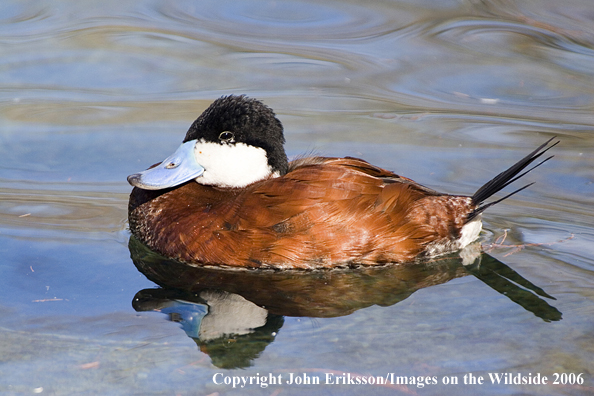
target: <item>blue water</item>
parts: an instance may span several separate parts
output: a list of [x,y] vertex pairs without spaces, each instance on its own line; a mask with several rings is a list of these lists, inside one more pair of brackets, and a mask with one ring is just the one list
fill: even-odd
[[[440,395],[483,394],[586,395],[594,392],[594,230],[593,226],[594,136],[594,49],[593,10],[589,1],[552,2],[336,1],[152,1],[56,2],[6,1],[0,5],[0,351],[0,393],[69,395],[386,394]],[[166,158],[180,143],[190,123],[218,96],[240,92],[262,100],[276,111],[285,127],[289,157],[309,153],[360,157],[444,192],[470,194],[486,181],[553,135],[562,141],[553,151],[555,158],[525,178],[534,186],[486,212],[481,266],[464,268],[458,259],[443,260],[431,267],[360,270],[306,276],[259,274],[208,283],[216,291],[167,292],[140,272],[134,264],[157,271],[184,271],[144,252],[135,252],[127,227],[128,175]],[[228,378],[275,376],[287,380],[290,375],[320,377],[321,385],[272,384],[237,387],[216,383]],[[489,372],[548,376],[565,373],[564,385],[491,384]],[[344,375],[415,379],[410,384],[326,385],[325,379]],[[467,374],[485,378],[484,385],[463,385]],[[437,384],[417,385],[417,377],[435,377]],[[193,280],[213,274],[190,272],[184,279]]]

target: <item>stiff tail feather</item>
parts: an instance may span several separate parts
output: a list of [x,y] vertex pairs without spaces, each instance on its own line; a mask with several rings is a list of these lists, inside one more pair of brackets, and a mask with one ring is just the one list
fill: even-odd
[[549,156],[527,170],[525,169],[549,150],[558,144],[560,141],[550,144],[556,137],[553,137],[522,159],[506,170],[502,172],[478,189],[471,198],[474,204],[478,206],[467,216],[467,222],[470,221],[489,207],[498,203],[531,186],[533,183],[528,184],[497,200],[483,205],[483,202],[493,195],[539,166],[551,159],[554,156]]

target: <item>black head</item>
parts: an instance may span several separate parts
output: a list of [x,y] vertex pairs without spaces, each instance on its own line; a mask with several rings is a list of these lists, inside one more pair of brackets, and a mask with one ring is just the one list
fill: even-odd
[[[219,98],[212,103],[189,128],[185,137],[184,142],[196,139],[208,142],[216,142],[232,144],[237,143],[243,143],[264,149],[267,153],[268,163],[272,169],[282,175],[288,171],[288,160],[283,146],[285,142],[282,124],[276,117],[272,109],[255,99],[249,98],[243,95],[239,96],[231,95]],[[232,134],[223,134],[228,131]]]

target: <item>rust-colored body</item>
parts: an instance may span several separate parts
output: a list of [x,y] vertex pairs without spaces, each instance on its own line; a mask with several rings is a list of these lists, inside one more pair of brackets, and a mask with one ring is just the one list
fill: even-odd
[[243,188],[221,188],[203,185],[190,181],[173,189],[153,191],[134,188],[130,198],[129,217],[131,232],[150,248],[170,258],[193,263],[259,268],[318,268],[362,264],[368,265],[412,261],[429,253],[433,255],[459,249],[457,241],[468,216],[476,207],[471,197],[442,194],[359,159],[314,157],[291,162],[285,175],[260,181]]

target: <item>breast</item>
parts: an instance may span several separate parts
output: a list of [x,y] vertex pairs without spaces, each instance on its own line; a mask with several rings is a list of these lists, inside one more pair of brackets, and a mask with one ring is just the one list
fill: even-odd
[[469,208],[452,211],[447,208],[469,206],[468,198],[440,194],[390,172],[353,158],[316,158],[292,163],[289,172],[284,176],[255,183],[243,189],[221,189],[201,185],[193,181],[172,190],[151,192],[135,188],[130,196],[129,215],[130,227],[135,236],[152,249],[170,258],[199,265],[223,265],[241,267],[301,268],[306,269],[361,264],[369,265],[410,261],[424,254],[428,246],[437,243],[446,244],[459,239],[465,215],[456,215]]

